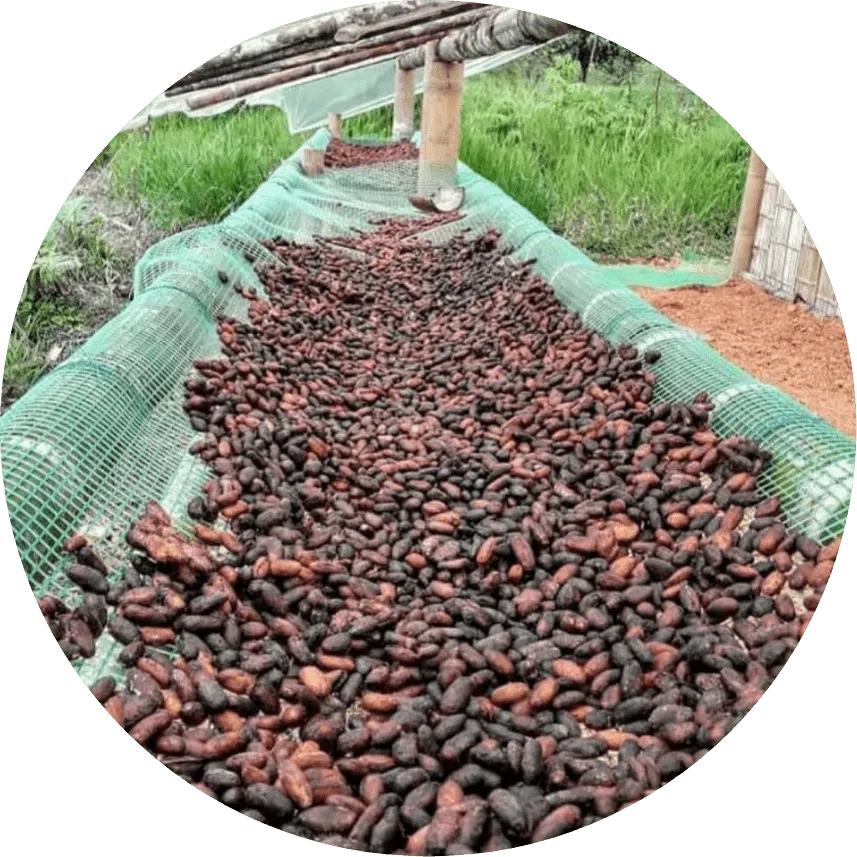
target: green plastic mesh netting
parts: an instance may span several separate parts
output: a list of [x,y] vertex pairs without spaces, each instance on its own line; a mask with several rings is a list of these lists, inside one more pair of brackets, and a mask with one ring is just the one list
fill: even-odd
[[[152,247],[136,265],[133,301],[62,364],[40,381],[0,419],[0,452],[10,517],[23,564],[35,594],[70,594],[60,545],[73,532],[83,532],[117,574],[126,558],[125,532],[149,500],[157,499],[179,524],[186,520],[186,505],[209,475],[203,465],[187,452],[194,434],[182,410],[183,386],[192,360],[218,354],[217,315],[243,316],[247,307],[232,287],[238,283],[262,290],[253,265],[274,259],[258,241],[277,236],[301,242],[367,227],[380,216],[416,215],[408,198],[417,185],[415,160],[333,171],[311,179],[301,173],[299,153],[284,162],[245,204],[220,223],[173,236]],[[423,233],[432,241],[443,242],[460,229],[498,228],[519,259],[529,259],[566,306],[609,340],[660,351],[658,400],[686,400],[705,390],[716,402],[711,424],[720,433],[752,436],[772,453],[772,461],[760,481],[760,491],[780,497],[786,522],[823,542],[841,534],[850,500],[856,444],[777,389],[764,385],[723,358],[692,332],[680,328],[634,293],[614,270],[599,266],[482,177],[462,164],[458,176],[468,195],[462,221]],[[112,657],[115,643],[104,633],[96,657],[76,664],[83,678],[116,670]],[[323,129],[305,145],[325,147],[330,136]]]

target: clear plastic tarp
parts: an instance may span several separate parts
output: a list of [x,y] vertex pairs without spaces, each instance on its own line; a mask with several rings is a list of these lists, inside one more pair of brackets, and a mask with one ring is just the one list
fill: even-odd
[[[359,67],[297,83],[282,92],[282,105],[288,117],[290,133],[295,133],[319,127],[324,123],[328,112],[340,113],[344,118],[393,103],[395,67],[399,58],[395,57],[366,67]],[[464,62],[465,78],[501,67],[544,46],[532,45],[486,57]],[[422,92],[423,67],[415,70],[416,92]]]
[[[187,115],[204,117],[227,112],[242,103],[248,105],[277,106],[286,113],[290,133],[294,134],[320,127],[324,124],[328,113],[338,113],[345,117],[357,115],[382,106],[392,104],[394,99],[394,74],[398,55],[333,71],[325,74],[284,84],[200,109],[191,110],[185,97],[167,97],[161,94],[141,111],[123,130],[132,130],[144,126],[150,119],[169,113],[183,113]],[[487,57],[465,61],[465,77],[500,68],[546,45],[529,45]],[[422,68],[415,73],[417,92],[422,92]]]

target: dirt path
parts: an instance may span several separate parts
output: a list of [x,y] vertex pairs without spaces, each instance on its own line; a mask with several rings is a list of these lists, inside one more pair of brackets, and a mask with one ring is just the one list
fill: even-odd
[[851,363],[844,327],[839,319],[816,317],[801,306],[790,304],[768,294],[762,289],[747,282],[738,280],[720,288],[688,287],[670,290],[640,288],[635,290],[650,303],[677,323],[695,330],[704,335],[712,347],[760,380],[778,387],[847,434],[855,437],[855,394]]

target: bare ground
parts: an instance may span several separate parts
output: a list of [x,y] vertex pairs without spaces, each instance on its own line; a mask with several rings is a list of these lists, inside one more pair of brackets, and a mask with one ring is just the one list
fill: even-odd
[[803,306],[786,302],[770,295],[761,288],[743,280],[735,280],[726,285],[712,288],[693,286],[669,290],[638,288],[637,292],[650,303],[677,323],[700,332],[716,350],[760,380],[778,387],[846,434],[855,437],[855,393],[850,356],[844,328],[840,319],[815,316]]

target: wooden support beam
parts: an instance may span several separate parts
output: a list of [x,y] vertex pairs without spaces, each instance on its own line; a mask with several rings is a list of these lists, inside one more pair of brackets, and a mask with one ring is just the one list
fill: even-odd
[[395,92],[392,137],[397,140],[409,139],[414,133],[415,81],[415,73],[413,69],[403,69],[397,66],[395,72]]
[[227,65],[201,76],[196,71],[170,87],[165,94],[170,97],[176,97],[187,93],[205,90],[302,68],[311,68],[316,63],[330,64],[342,58],[350,61],[357,50],[365,58],[375,52],[406,43],[411,46],[417,39],[423,43],[456,28],[473,22],[486,14],[483,6],[473,10],[440,17],[417,25],[397,29],[366,38],[361,38],[357,44],[293,44],[278,48],[259,59],[249,58]]
[[400,57],[399,64],[404,68],[419,67],[430,53],[447,62],[456,62],[488,56],[527,45],[544,43],[568,33],[575,28],[566,23],[532,13],[513,9],[500,8],[492,11],[471,25],[455,31],[433,43],[419,46],[409,50]]
[[[358,22],[346,24],[337,30],[333,40],[338,43],[353,43],[359,40],[364,40],[369,37],[398,28],[420,24],[426,21],[434,20],[450,13],[457,13],[477,7],[477,4],[456,2],[439,2],[426,5],[401,15],[392,16],[374,23],[362,24]],[[480,13],[484,14],[483,6],[478,6]]]
[[423,88],[422,120],[421,127],[422,137],[419,162],[418,185],[418,195],[429,196],[440,188],[449,188],[456,185],[458,155],[459,151],[461,107],[465,66],[460,62],[451,63],[435,59],[434,50],[427,50]]
[[352,25],[369,25],[396,16],[407,14],[420,7],[437,5],[435,0],[397,0],[397,2],[375,3],[344,9],[334,13],[317,15],[300,21],[282,26],[265,34],[241,43],[204,63],[181,80],[191,80],[240,62],[266,57],[279,47],[304,44],[327,40],[332,44],[339,29]]
[[748,271],[751,265],[756,231],[767,172],[767,167],[758,155],[751,150],[741,209],[734,242],[730,268],[731,276],[740,276]]
[[301,152],[301,164],[303,172],[308,176],[317,176],[324,172],[324,164],[325,150],[306,147]]
[[332,113],[328,113],[327,122],[327,127],[333,139],[341,139],[341,114],[330,112]]
[[370,60],[378,60],[425,43],[428,37],[421,35],[364,49],[357,48],[344,56],[338,56],[322,61],[309,63],[247,80],[239,80],[214,89],[207,89],[187,96],[184,103],[189,110],[196,110],[245,97],[250,94],[319,75]]

